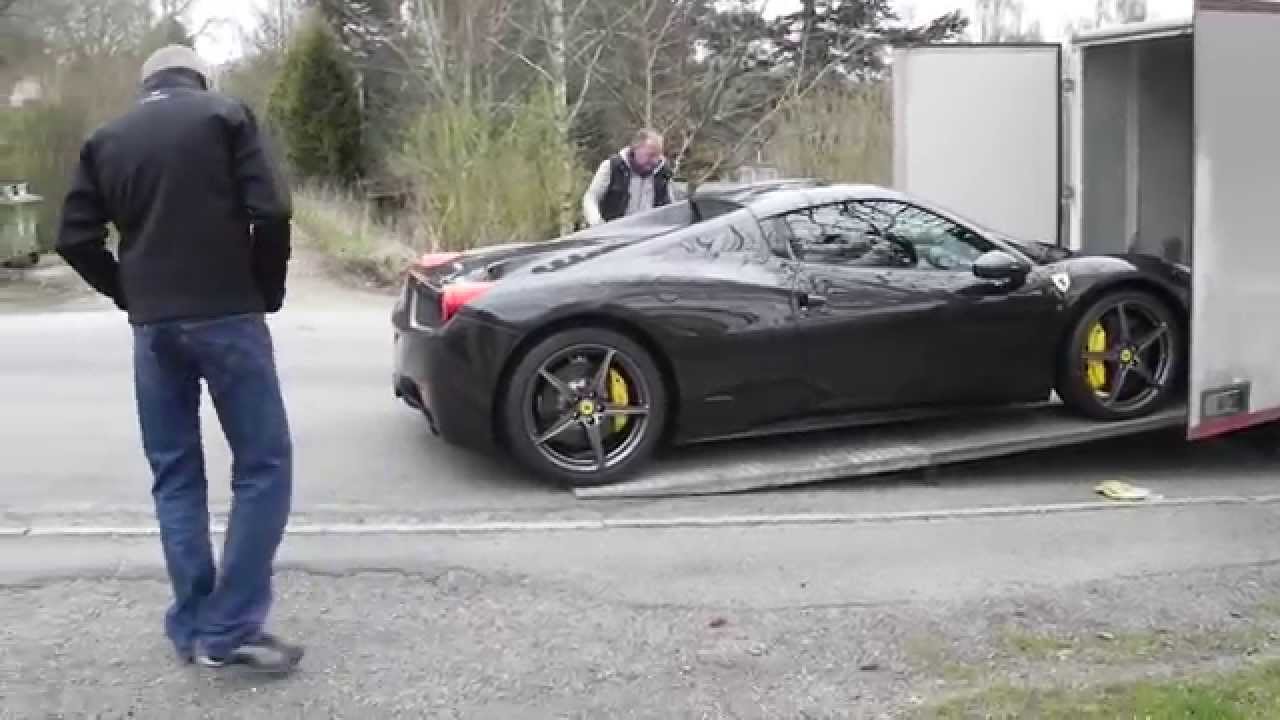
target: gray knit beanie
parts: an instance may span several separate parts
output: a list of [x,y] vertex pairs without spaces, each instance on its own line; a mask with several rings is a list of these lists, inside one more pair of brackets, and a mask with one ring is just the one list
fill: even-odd
[[189,47],[175,44],[162,48],[151,55],[144,64],[140,75],[143,83],[158,72],[171,69],[184,69],[194,71],[207,81],[209,77],[209,70],[207,65],[193,49]]

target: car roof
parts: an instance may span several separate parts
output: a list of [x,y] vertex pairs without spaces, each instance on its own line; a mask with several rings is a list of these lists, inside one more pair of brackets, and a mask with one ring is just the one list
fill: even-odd
[[686,202],[675,203],[594,227],[582,229],[564,238],[582,240],[633,240],[654,237],[697,226],[712,219],[725,217],[746,211],[761,219],[799,210],[816,205],[861,199],[906,200],[906,196],[896,191],[879,186],[862,184],[829,184],[819,180],[799,178],[747,183],[709,183],[696,187]]
[[699,199],[711,198],[748,208],[758,217],[768,217],[798,210],[815,205],[861,199],[908,200],[902,193],[885,187],[868,184],[829,184],[815,180],[796,179],[744,184],[702,186],[693,193],[691,200],[696,204]]

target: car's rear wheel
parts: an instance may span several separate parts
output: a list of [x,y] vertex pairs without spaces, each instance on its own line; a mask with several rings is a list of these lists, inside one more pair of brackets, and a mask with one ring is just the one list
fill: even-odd
[[666,417],[666,393],[661,374],[649,352],[627,336],[604,328],[582,328],[555,333],[533,347],[514,367],[501,408],[504,433],[512,452],[528,467],[552,480],[578,487],[615,483],[645,463],[659,442]]
[[1142,291],[1123,291],[1102,296],[1080,316],[1065,343],[1059,368],[1058,393],[1066,405],[1081,413],[1101,420],[1123,420],[1144,416],[1160,408],[1178,391],[1180,374],[1185,360],[1180,326],[1172,309],[1158,297]]

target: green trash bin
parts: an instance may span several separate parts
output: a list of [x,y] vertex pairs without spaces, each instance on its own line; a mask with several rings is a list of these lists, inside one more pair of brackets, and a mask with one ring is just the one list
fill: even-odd
[[37,263],[40,257],[38,241],[38,209],[43,197],[30,193],[26,183],[0,183],[0,263],[7,267],[29,267]]

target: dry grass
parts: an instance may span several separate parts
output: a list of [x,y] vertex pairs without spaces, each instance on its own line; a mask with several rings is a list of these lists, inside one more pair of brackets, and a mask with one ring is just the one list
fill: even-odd
[[767,161],[788,176],[816,178],[836,182],[887,184],[891,182],[892,162],[892,111],[889,87],[882,84],[867,84],[816,93],[790,108],[781,120],[772,139],[763,151]]
[[326,188],[308,187],[297,191],[294,200],[294,221],[300,235],[299,242],[323,255],[332,262],[340,273],[356,277],[361,281],[385,287],[396,283],[408,262],[416,256],[419,247],[410,228],[395,226],[373,219],[365,203],[350,192]]

